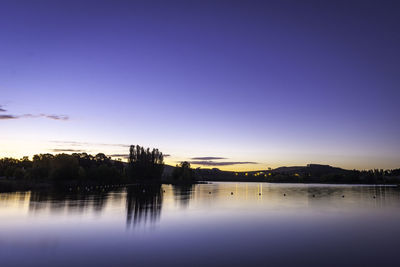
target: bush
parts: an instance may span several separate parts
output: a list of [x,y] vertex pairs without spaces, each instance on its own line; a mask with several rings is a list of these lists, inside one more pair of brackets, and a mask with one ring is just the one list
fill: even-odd
[[57,180],[64,180],[78,178],[79,176],[79,165],[77,160],[73,156],[65,154],[60,154],[55,156],[53,160],[51,162],[51,170],[50,175],[52,179]]
[[176,166],[172,173],[172,178],[175,180],[183,181],[187,181],[187,182],[195,180],[195,176],[193,170],[194,169],[191,169],[190,163],[185,161],[186,162],[182,162],[178,165],[176,165]]

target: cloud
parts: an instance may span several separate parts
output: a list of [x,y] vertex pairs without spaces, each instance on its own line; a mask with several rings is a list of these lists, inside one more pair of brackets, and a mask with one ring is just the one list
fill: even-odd
[[0,106],[0,112],[6,112],[8,110],[3,109],[1,105]]
[[13,115],[0,115],[0,120],[14,119],[18,119],[19,118]]
[[[52,140],[48,142],[53,143],[58,145],[56,146],[66,146],[73,147],[72,149],[68,148],[69,149],[59,149],[59,151],[52,150],[55,152],[83,152],[89,150],[98,150],[100,146],[101,147],[107,147],[118,148],[120,149],[116,149],[113,151],[122,151],[120,148],[124,148],[126,152],[125,148],[129,148],[131,146],[127,144],[100,143],[90,142],[68,141],[56,140]],[[118,158],[128,159],[130,154],[126,153],[116,153],[114,154],[110,154],[106,155],[109,157]],[[169,157],[171,155],[167,154],[162,155],[165,157]],[[86,150],[81,150],[84,149]]]
[[229,159],[224,157],[207,156],[205,157],[194,157],[190,159],[193,161],[189,161],[191,164],[207,166],[228,166],[232,165],[249,164],[258,164],[257,162],[233,161],[215,161],[218,160],[224,160]]
[[219,160],[226,159],[228,158],[220,157],[194,157],[190,159],[195,160],[208,160],[206,161],[213,160]]
[[130,147],[130,145],[124,144],[116,144],[102,143],[98,143],[94,145],[108,146],[112,146],[123,147]]
[[[112,157],[128,158],[129,156],[129,154],[111,154],[107,156]],[[170,156],[169,154],[165,154],[165,155],[163,154],[164,157],[170,157]]]
[[207,161],[190,161],[191,164],[207,166],[227,166],[231,165],[248,164],[259,164],[256,162],[225,162]]
[[130,145],[124,144],[120,144],[102,143],[97,143],[85,142],[69,141],[65,141],[53,140],[49,142],[66,145],[75,146],[105,146],[118,147],[122,147],[127,148],[125,147],[130,147]]
[[52,152],[84,152],[83,150],[71,149],[51,149]]
[[[14,115],[7,114],[3,115],[0,115],[0,120],[13,119],[32,118],[39,118],[41,117],[54,120],[62,120],[64,121],[69,120],[69,117],[65,115],[54,115],[42,114],[36,115],[32,114]],[[0,109],[0,111],[5,111],[4,109]]]
[[63,121],[69,120],[69,116],[63,115],[54,115],[40,114],[40,117],[44,117],[49,119],[58,120],[65,120]]
[[109,154],[111,155],[106,155],[110,157],[124,158],[128,158],[129,156],[129,154]]

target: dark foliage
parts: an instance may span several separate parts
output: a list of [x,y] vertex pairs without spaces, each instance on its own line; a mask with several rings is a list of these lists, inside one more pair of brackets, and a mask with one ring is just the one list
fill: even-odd
[[130,146],[128,175],[130,179],[137,180],[160,180],[162,176],[164,167],[163,155],[158,149],[154,149],[150,151],[150,148],[145,149],[145,148],[138,145],[134,146]]
[[25,180],[29,184],[41,181],[80,184],[101,183],[115,183],[126,182],[130,179],[141,180],[159,180],[162,175],[164,166],[163,159],[163,154],[157,149],[150,150],[139,146],[131,146],[130,151],[129,163],[125,163],[118,160],[114,160],[102,153],[97,154],[94,156],[86,153],[60,154],[55,155],[49,154],[42,154],[34,155],[32,161],[25,157],[21,159],[6,158],[0,159],[0,177],[10,178],[18,180]]
[[195,175],[193,170],[191,169],[190,164],[189,162],[185,161],[186,162],[182,162],[178,165],[176,165],[176,166],[172,173],[172,177],[174,180],[186,182],[190,182],[195,180]]
[[258,171],[246,172],[236,172],[222,171],[218,169],[196,169],[195,172],[198,178],[198,179],[206,181],[240,181],[294,183],[333,183],[337,184],[341,183],[352,184],[400,184],[400,169],[386,170],[348,170],[332,167],[328,165],[310,164],[306,166],[290,167],[282,167],[272,170],[271,169]]
[[75,153],[71,155],[65,154],[59,154],[55,155],[49,154],[44,154],[34,155],[32,162],[25,158],[20,160],[8,158],[0,159],[0,177],[3,176],[7,178],[23,179],[35,181],[44,180],[59,182],[66,181],[72,181],[76,180],[80,182],[116,182],[124,179],[124,170],[125,166],[122,162],[112,160],[101,153],[94,156],[84,153]]

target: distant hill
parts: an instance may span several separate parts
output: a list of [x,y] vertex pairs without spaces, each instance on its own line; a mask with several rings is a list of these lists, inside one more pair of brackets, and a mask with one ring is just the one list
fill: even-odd
[[288,173],[301,171],[305,169],[307,167],[305,166],[293,166],[289,167],[283,166],[284,167],[280,167],[272,170],[272,171],[280,173]]
[[284,167],[280,167],[273,170],[272,171],[272,172],[284,174],[292,174],[296,173],[301,174],[309,173],[318,174],[316,173],[325,174],[340,173],[353,172],[351,171],[336,167],[333,167],[329,165],[311,164],[306,165],[308,166],[302,166]]
[[306,166],[288,166],[280,167],[275,169],[267,170],[250,171],[244,172],[223,171],[216,168],[212,169],[201,169],[199,168],[195,170],[199,180],[200,179],[206,181],[272,181],[278,178],[284,181],[297,181],[298,177],[318,177],[330,175],[332,176],[337,175],[350,175],[353,171],[342,169],[337,167],[333,167],[328,165],[313,164],[309,164]]
[[[243,172],[225,171],[219,170],[218,168],[206,169],[198,168],[194,170],[197,180],[204,181],[221,181],[244,182],[270,182],[293,183],[339,183],[350,184],[354,183],[367,184],[387,183],[392,184],[400,184],[400,169],[388,170],[370,170],[366,171],[348,170],[328,165],[314,164],[309,164],[305,166],[286,166],[273,169]],[[174,167],[165,165],[164,174],[165,179],[172,173]]]

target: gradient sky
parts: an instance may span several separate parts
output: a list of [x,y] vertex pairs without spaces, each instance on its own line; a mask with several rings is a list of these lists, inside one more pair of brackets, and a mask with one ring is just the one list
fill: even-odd
[[251,170],[272,167],[318,163],[348,168],[400,168],[400,1],[115,1],[2,1],[0,5],[0,156],[20,157],[37,153],[67,151],[105,152],[110,155],[127,153],[126,145],[133,144],[156,147],[170,156],[166,160],[170,165],[182,160],[217,162],[218,168],[233,170]]

